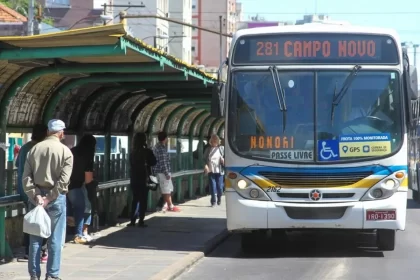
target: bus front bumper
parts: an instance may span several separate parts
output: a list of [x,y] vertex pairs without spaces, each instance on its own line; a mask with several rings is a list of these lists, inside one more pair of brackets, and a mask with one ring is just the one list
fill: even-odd
[[[260,201],[245,199],[239,196],[235,191],[226,192],[227,222],[227,227],[229,231],[245,231],[263,229],[374,229],[381,229],[404,230],[406,221],[407,192],[397,192],[388,199],[362,202],[328,203],[291,203],[268,201]],[[396,220],[367,220],[367,210],[395,210],[396,216]]]

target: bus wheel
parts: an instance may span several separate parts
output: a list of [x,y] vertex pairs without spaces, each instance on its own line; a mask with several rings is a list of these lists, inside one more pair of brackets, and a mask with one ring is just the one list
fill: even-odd
[[266,238],[264,234],[262,234],[259,232],[252,232],[250,233],[242,233],[241,236],[241,248],[243,253],[256,253],[260,251],[262,249],[265,238]]
[[382,229],[378,229],[377,232],[377,245],[379,250],[384,251],[392,251],[395,249],[396,237],[396,231],[394,230]]

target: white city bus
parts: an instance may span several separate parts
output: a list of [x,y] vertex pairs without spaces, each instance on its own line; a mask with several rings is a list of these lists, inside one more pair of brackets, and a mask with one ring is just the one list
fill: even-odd
[[227,78],[222,94],[214,94],[223,104],[216,113],[225,115],[226,198],[228,230],[242,233],[242,246],[244,250],[253,249],[260,238],[278,232],[284,233],[288,230],[317,229],[364,230],[376,232],[378,249],[383,250],[394,250],[397,230],[405,230],[408,186],[418,193],[417,180],[417,151],[410,153],[413,147],[409,137],[416,138],[418,111],[417,71],[409,64],[408,57],[395,30],[349,26],[311,24],[304,25],[260,28],[240,30],[233,37],[228,62]]

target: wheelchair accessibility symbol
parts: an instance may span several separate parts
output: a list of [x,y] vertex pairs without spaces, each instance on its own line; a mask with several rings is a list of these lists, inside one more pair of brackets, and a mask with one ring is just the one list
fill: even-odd
[[322,160],[326,161],[331,160],[335,160],[339,159],[338,148],[338,142],[334,140],[324,140],[318,142],[319,159]]

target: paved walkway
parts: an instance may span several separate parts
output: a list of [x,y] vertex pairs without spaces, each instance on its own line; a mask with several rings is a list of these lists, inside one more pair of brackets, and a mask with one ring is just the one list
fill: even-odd
[[[222,205],[214,208],[209,207],[209,197],[205,197],[179,205],[183,212],[175,213],[154,213],[146,217],[149,228],[126,227],[127,222],[118,226],[106,229],[100,232],[101,237],[92,244],[88,245],[82,245],[67,243],[63,253],[61,277],[65,280],[93,280],[97,279],[116,280],[126,279],[130,280],[149,279],[159,272],[174,264],[190,253],[196,251],[203,251],[206,243],[226,228],[225,202],[222,200]],[[19,260],[18,261],[0,266],[0,278],[9,280],[28,279],[27,262]],[[45,274],[45,265],[42,265],[42,280]]]

